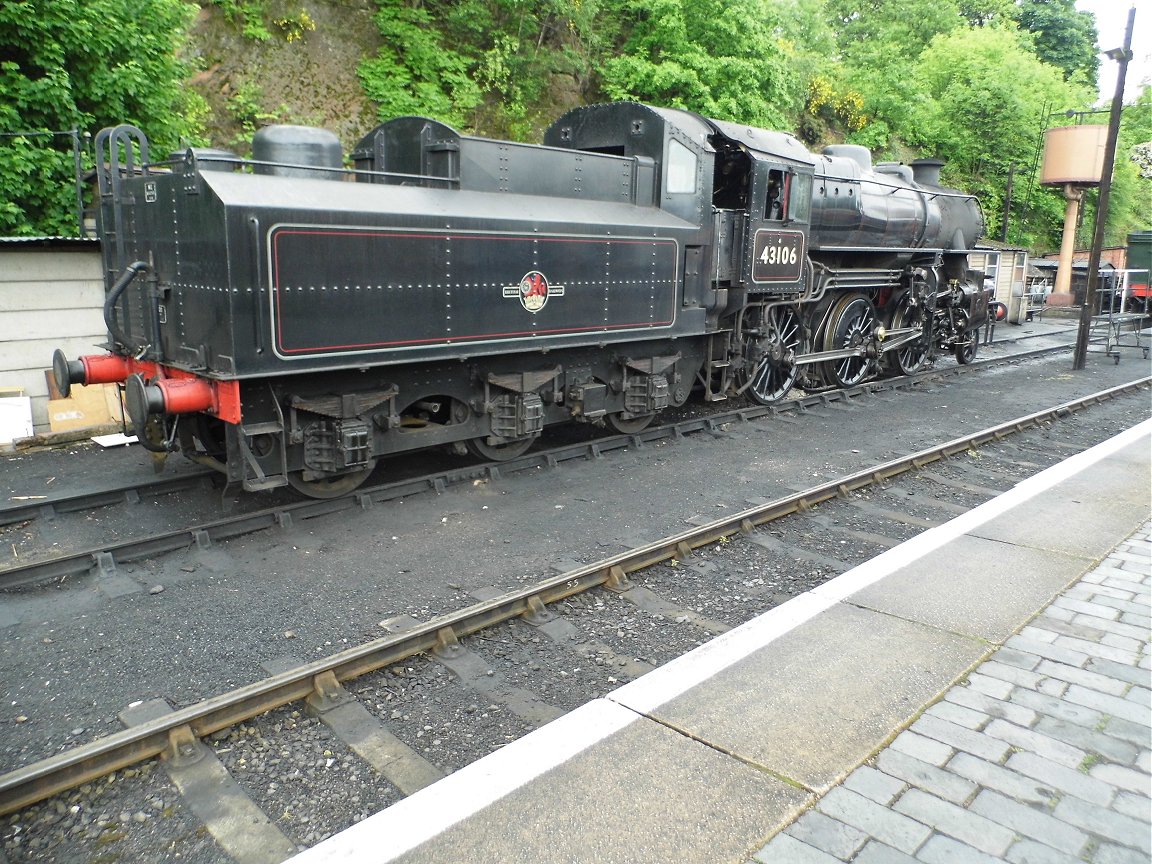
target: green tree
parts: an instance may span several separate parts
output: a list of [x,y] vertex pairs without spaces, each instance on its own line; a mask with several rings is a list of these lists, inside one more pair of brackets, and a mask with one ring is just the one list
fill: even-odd
[[[1152,85],[1144,84],[1134,102],[1125,106],[1122,112],[1118,143],[1119,150],[1118,159],[1128,158],[1136,167],[1138,174],[1145,180],[1152,181]],[[1149,208],[1148,217],[1152,220],[1152,208]]]
[[359,74],[366,93],[378,104],[381,119],[413,114],[430,116],[455,126],[467,126],[470,113],[481,101],[481,90],[473,78],[476,62],[463,44],[458,51],[441,33],[429,8],[410,6],[400,0],[381,0],[375,19],[384,42],[376,57],[364,60],[359,66]]
[[[858,101],[859,121],[847,124],[850,141],[883,150],[905,130],[914,129],[923,110],[921,94],[909,84],[919,56],[933,38],[967,26],[958,0],[828,0],[828,10],[839,48],[836,65],[829,70],[830,103],[849,106]],[[836,114],[852,116],[853,112],[840,110]]]
[[1003,23],[1016,21],[1017,11],[1015,0],[961,0],[961,13],[970,25],[974,27],[981,27],[996,23]]
[[1097,32],[1094,14],[1075,10],[1075,0],[1019,0],[1017,19],[1022,30],[1032,35],[1034,42],[1034,52],[1041,60],[1062,70],[1065,79],[1077,78],[1087,83],[1093,88],[1097,86],[1099,63],[1096,46]]
[[1145,85],[1135,100],[1123,107],[1118,137],[1109,206],[1109,213],[1105,228],[1105,245],[1125,246],[1128,233],[1152,229],[1152,88]]
[[0,235],[76,234],[74,172],[70,137],[39,134],[76,129],[90,134],[106,126],[127,121],[144,129],[159,152],[176,147],[182,137],[195,133],[197,105],[182,85],[189,69],[179,55],[196,8],[180,0],[8,0],[0,5],[0,134],[0,190]]
[[472,113],[472,127],[479,133],[515,139],[536,139],[541,126],[547,125],[561,109],[577,102],[594,100],[598,66],[614,45],[619,30],[617,17],[603,13],[603,0],[445,0],[436,7],[437,20],[446,40],[453,45],[470,45],[474,78],[482,93],[481,102]]
[[825,139],[825,130],[815,120],[821,116],[821,107],[812,105],[811,97],[814,91],[824,88],[831,97],[831,83],[826,71],[834,64],[833,58],[837,51],[836,37],[825,8],[825,0],[782,0],[778,5],[780,21],[778,32],[788,74],[789,103],[780,107],[786,108],[791,121],[786,121],[788,129],[810,144]]
[[[962,29],[936,37],[920,57],[908,87],[922,96],[919,124],[905,131],[910,144],[947,160],[946,177],[979,197],[992,224],[999,224],[1005,181],[1010,167],[1017,169],[1034,165],[1037,142],[1052,113],[1091,101],[1088,88],[1064,80],[1061,70],[1043,62],[1028,50],[1028,37],[1008,27],[986,27],[978,30]],[[1035,196],[1030,227],[1011,223],[1009,240],[1026,245],[1049,246],[1058,235],[1063,213],[1063,204],[1041,192]],[[1028,187],[1027,177],[1016,173],[1017,190]]]
[[624,0],[618,5],[626,36],[618,56],[606,60],[602,66],[603,90],[611,99],[631,99],[693,111],[719,119],[729,119],[775,129],[786,125],[786,110],[798,102],[800,89],[786,67],[786,50],[776,32],[780,24],[778,7],[765,0]]

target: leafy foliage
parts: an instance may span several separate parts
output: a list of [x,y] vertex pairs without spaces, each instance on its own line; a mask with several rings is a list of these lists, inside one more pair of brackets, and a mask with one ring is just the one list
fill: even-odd
[[381,118],[412,114],[428,114],[453,125],[464,125],[467,121],[468,113],[480,103],[481,92],[472,75],[474,63],[468,55],[455,50],[438,32],[428,8],[416,8],[389,0],[381,3],[376,18],[384,43],[377,56],[362,63],[359,72],[366,92],[378,104]]
[[545,94],[557,79],[571,81],[582,97],[590,91],[603,52],[609,49],[616,31],[613,16],[603,17],[601,0],[442,0],[413,5],[399,0],[377,0],[376,22],[385,43],[375,57],[365,60],[358,71],[365,90],[378,105],[381,119],[406,114],[428,114],[463,129],[516,138],[533,137],[543,118],[552,119]]
[[[1037,143],[1051,113],[1083,104],[1091,94],[1084,88],[1064,80],[1061,71],[1039,60],[1027,47],[1027,38],[1012,28],[992,27],[979,30],[961,29],[935,38],[919,59],[912,88],[925,97],[919,125],[909,133],[909,142],[946,159],[953,177],[963,177],[967,189],[979,195],[994,225],[999,221],[1005,182],[1009,168],[1035,170]],[[1045,234],[1057,230],[1063,207],[1038,209],[1032,230]],[[1016,234],[1011,240],[1029,239]]]
[[161,153],[195,130],[195,104],[182,84],[190,70],[178,56],[194,8],[179,0],[152,0],[144,4],[130,0],[17,0],[0,4],[0,90],[6,97],[0,104],[0,131],[11,137],[0,138],[0,186],[6,193],[0,204],[0,235],[76,234],[74,170],[70,135],[41,135],[77,129],[91,134],[103,126],[125,121],[146,128]]
[[1152,88],[1145,84],[1135,101],[1124,107],[1121,117],[1110,197],[1109,215],[1105,232],[1105,245],[1125,245],[1127,234],[1136,231],[1152,229],[1152,136]]
[[1015,0],[961,0],[961,13],[970,26],[979,27],[1010,22],[1017,20],[1018,7]]
[[265,11],[262,0],[210,0],[223,11],[228,20],[238,24],[245,38],[263,42],[271,41],[273,36],[264,21]]
[[839,51],[826,73],[831,82],[835,100],[847,104],[859,103],[860,121],[849,124],[847,140],[876,149],[884,149],[901,137],[902,130],[914,130],[921,119],[923,96],[909,85],[918,57],[934,37],[966,26],[957,0],[829,0],[828,8]]
[[1035,54],[1040,60],[1061,69],[1066,80],[1076,78],[1096,88],[1099,64],[1095,43],[1096,33],[1094,16],[1089,12],[1076,11],[1075,0],[1019,0],[1017,20],[1021,29],[1032,35]]
[[471,127],[486,134],[519,139],[536,138],[541,125],[551,120],[556,111],[549,107],[554,98],[548,93],[557,80],[563,80],[583,98],[588,92],[601,51],[616,29],[612,17],[601,19],[601,0],[578,0],[570,3],[563,0],[457,0],[443,3],[438,12],[442,16],[443,28],[453,43],[473,45],[470,56],[474,77],[482,96],[473,114]]
[[1143,179],[1152,181],[1152,86],[1145,85],[1135,101],[1123,111],[1119,139],[1119,147],[1122,154],[1127,152],[1132,162],[1137,166],[1138,172]]
[[[1058,237],[1064,202],[1035,184],[1040,134],[1055,113],[1092,104],[1097,68],[1094,19],[1063,0],[373,0],[380,47],[360,62],[358,79],[382,119],[404,114],[428,114],[468,132],[537,141],[543,125],[572,105],[608,99],[635,99],[799,134],[812,146],[843,139],[873,147],[879,159],[939,155],[947,159],[946,182],[980,194],[992,224],[998,224],[1009,168],[1015,173],[1016,199],[1009,240],[1026,245],[1053,246]],[[0,104],[0,133],[25,132],[0,139],[0,233],[72,231],[72,160],[69,136],[37,137],[26,133],[78,129],[88,132],[118,121],[144,127],[160,153],[197,129],[198,107],[183,84],[191,70],[178,59],[195,6],[182,0],[8,0],[0,6],[0,90],[10,97]],[[318,20],[331,28],[336,0],[216,0],[202,0],[218,8],[241,39],[267,46],[314,40]],[[1149,165],[1152,160],[1152,122],[1146,90],[1140,107],[1125,111],[1113,193],[1110,235],[1148,225]],[[276,89],[281,105],[271,112],[266,82],[250,70],[230,81],[226,129],[246,135],[265,122],[314,122],[307,108],[292,105],[292,92]]]
[[765,0],[625,0],[620,9],[631,26],[620,56],[608,59],[603,66],[603,88],[611,99],[631,99],[695,111],[720,119],[734,119],[760,126],[779,127],[786,122],[784,109],[794,100],[789,92],[784,50],[775,33],[779,22],[775,6]]

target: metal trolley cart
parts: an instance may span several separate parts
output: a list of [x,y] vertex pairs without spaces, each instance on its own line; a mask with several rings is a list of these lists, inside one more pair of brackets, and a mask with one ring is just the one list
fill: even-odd
[[1148,270],[1115,270],[1108,274],[1106,286],[1102,286],[1097,295],[1100,303],[1100,312],[1092,317],[1089,335],[1089,343],[1103,345],[1103,353],[1120,363],[1120,348],[1134,348],[1141,351],[1144,359],[1149,357],[1149,341],[1145,326],[1149,318]]

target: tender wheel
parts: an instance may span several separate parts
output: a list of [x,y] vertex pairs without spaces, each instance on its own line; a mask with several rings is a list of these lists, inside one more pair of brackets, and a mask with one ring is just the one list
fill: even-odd
[[204,465],[222,473],[227,474],[227,459],[224,421],[201,414],[192,414],[181,418],[176,428],[179,437],[180,449],[185,457],[193,462]]
[[[885,371],[891,375],[909,375],[919,371],[926,365],[929,354],[929,345],[924,337],[883,355]],[[913,328],[924,330],[924,311],[921,305],[910,306],[906,299],[901,301],[893,313],[889,325],[890,330]]]
[[975,358],[977,353],[979,340],[979,330],[972,330],[968,332],[968,340],[955,346],[954,351],[957,362],[964,365],[971,363]]
[[763,352],[754,367],[746,391],[750,399],[760,404],[767,405],[777,402],[789,392],[797,379],[799,367],[793,362],[800,349],[802,338],[800,319],[795,309],[790,306],[775,306],[766,311],[764,325],[765,337],[758,342]]
[[[847,294],[835,303],[829,316],[828,325],[825,331],[822,350],[826,351],[861,347],[871,340],[877,324],[875,310],[871,302],[863,294]],[[824,364],[824,378],[839,387],[851,387],[865,380],[872,372],[871,358],[864,356],[854,356],[831,361]]]
[[350,493],[362,485],[375,468],[376,460],[371,460],[365,467],[355,471],[335,476],[309,480],[304,479],[302,472],[289,472],[287,478],[289,485],[301,494],[311,498],[324,499],[339,497]]
[[190,419],[193,424],[193,433],[200,443],[207,455],[222,462],[226,461],[226,434],[225,423],[219,419],[202,414],[194,414]]
[[478,437],[466,441],[466,448],[477,457],[491,461],[506,461],[517,458],[529,450],[536,439],[532,438],[521,439],[500,444],[489,444],[486,437]]
[[635,434],[641,432],[650,425],[655,417],[655,414],[640,415],[625,417],[620,413],[608,414],[605,419],[608,426],[617,432],[623,434]]

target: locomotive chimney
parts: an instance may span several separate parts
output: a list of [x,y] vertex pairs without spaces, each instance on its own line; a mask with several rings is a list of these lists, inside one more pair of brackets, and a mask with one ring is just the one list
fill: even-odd
[[910,163],[912,169],[915,182],[922,185],[939,187],[941,182],[941,170],[944,164],[943,160],[936,158],[924,158],[915,160]]

